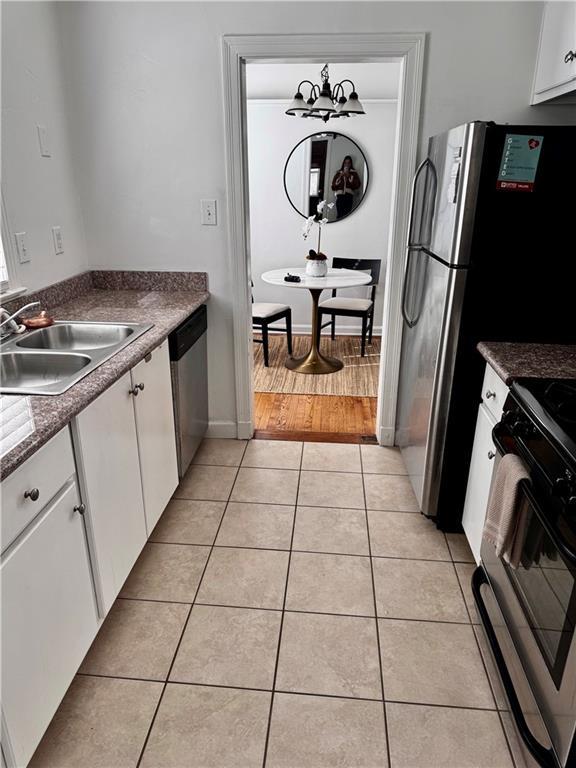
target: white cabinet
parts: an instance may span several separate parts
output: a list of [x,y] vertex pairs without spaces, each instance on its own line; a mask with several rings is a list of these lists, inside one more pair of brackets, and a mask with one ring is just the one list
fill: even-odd
[[73,427],[74,443],[84,498],[87,508],[86,518],[92,544],[97,575],[97,583],[102,616],[108,612],[144,545],[147,537],[144,513],[131,380],[130,373],[126,373],[76,417]]
[[23,766],[27,764],[76,672],[97,631],[98,618],[82,513],[74,509],[80,504],[76,481],[73,477],[3,556],[0,567],[2,586],[2,709],[6,732],[2,733],[3,749],[9,766]]
[[565,97],[572,94],[576,103],[576,2],[554,2],[545,3],[542,23],[534,85],[532,105],[560,97]]
[[462,521],[463,528],[476,561],[480,562],[480,550],[487,506],[492,480],[496,450],[492,437],[492,430],[501,417],[505,401],[509,391],[506,384],[487,363],[482,388],[482,402],[479,407]]
[[149,536],[177,486],[178,482],[176,447],[168,342],[166,341],[131,370],[134,408],[135,412],[145,515],[148,535]]
[[470,467],[462,524],[474,557],[479,563],[482,533],[491,483],[496,450],[492,440],[491,432],[496,423],[484,405],[480,405],[478,412],[473,450]]

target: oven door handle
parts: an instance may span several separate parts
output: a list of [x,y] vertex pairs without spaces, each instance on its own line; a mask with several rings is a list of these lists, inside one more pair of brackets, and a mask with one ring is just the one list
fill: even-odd
[[[572,567],[576,567],[576,553],[564,540],[562,534],[556,525],[543,513],[537,500],[533,492],[530,482],[521,480],[522,490],[529,500],[544,530],[555,546]],[[492,431],[492,439],[500,455],[504,455],[508,452],[499,437],[499,430],[500,424],[497,424]]]
[[510,676],[489,615],[481,594],[480,587],[484,584],[490,584],[483,568],[479,565],[474,572],[472,578],[472,589],[474,597],[501,680],[508,699],[517,729],[527,749],[542,768],[560,768],[560,765],[552,749],[544,746],[535,738],[526,721],[519,701],[515,691],[513,682]]

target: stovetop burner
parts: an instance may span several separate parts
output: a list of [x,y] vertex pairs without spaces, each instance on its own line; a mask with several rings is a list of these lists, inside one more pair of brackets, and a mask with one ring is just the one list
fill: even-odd
[[576,381],[568,380],[556,380],[549,383],[545,390],[544,399],[542,403],[557,420],[563,425],[576,425]]

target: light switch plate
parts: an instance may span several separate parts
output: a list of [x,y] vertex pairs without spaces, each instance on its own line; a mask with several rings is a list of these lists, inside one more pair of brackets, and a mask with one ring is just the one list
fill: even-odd
[[51,157],[51,151],[49,147],[49,142],[47,128],[42,125],[37,125],[38,141],[39,141],[40,153],[42,157]]
[[51,231],[52,231],[54,250],[56,255],[61,255],[64,251],[63,241],[62,237],[61,226],[54,226]]
[[201,199],[201,225],[217,225],[217,221],[216,200],[212,199]]
[[19,262],[22,264],[30,262],[31,260],[26,244],[26,232],[20,232],[14,234],[15,242],[16,246],[16,250]]

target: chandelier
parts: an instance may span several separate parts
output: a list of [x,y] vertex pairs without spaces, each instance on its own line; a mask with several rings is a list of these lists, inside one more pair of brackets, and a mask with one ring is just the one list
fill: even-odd
[[[326,122],[332,118],[343,118],[366,113],[359,99],[354,84],[351,80],[345,79],[335,85],[332,90],[329,80],[328,63],[321,70],[322,87],[307,80],[300,81],[297,92],[286,112],[287,115],[322,119]],[[305,100],[301,90],[304,85],[310,85],[309,99]],[[344,84],[348,84],[352,87],[349,96],[345,95]]]

